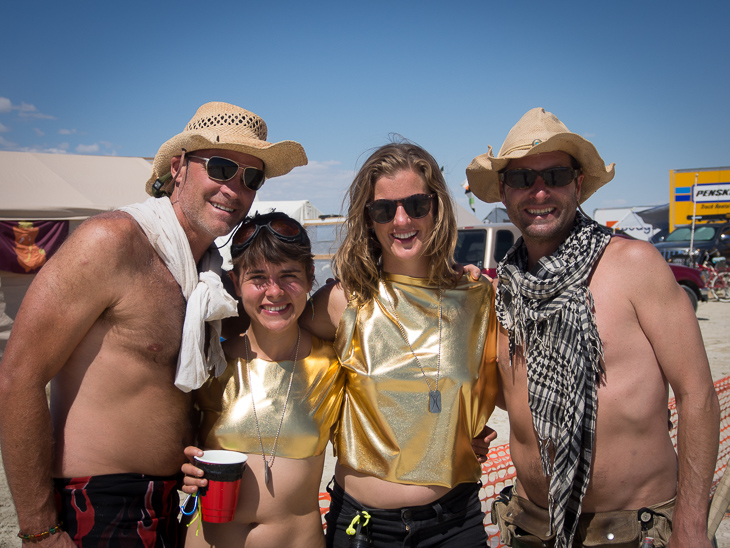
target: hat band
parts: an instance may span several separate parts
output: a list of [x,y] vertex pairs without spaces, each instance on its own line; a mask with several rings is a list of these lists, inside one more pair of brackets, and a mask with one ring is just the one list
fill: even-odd
[[510,154],[516,151],[523,150],[529,150],[535,146],[543,142],[542,140],[536,140],[531,143],[516,146],[509,149],[503,153],[500,152],[499,158],[505,158]]

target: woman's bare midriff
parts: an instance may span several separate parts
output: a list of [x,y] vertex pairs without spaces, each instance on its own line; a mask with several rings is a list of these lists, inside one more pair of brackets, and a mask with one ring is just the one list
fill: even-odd
[[449,487],[434,485],[423,485],[401,484],[387,481],[362,474],[347,467],[337,464],[335,470],[335,478],[338,484],[352,497],[362,504],[372,508],[391,509],[428,504],[442,497],[450,491]]
[[237,547],[244,545],[248,548],[267,548],[273,546],[291,546],[319,548],[324,547],[324,538],[318,502],[319,486],[324,463],[324,455],[301,459],[276,458],[271,469],[271,483],[267,486],[264,481],[264,466],[261,454],[249,454],[241,485],[236,513],[233,521],[223,524],[206,523],[196,536],[197,525],[191,525],[187,535],[186,548],[214,546],[218,548]]

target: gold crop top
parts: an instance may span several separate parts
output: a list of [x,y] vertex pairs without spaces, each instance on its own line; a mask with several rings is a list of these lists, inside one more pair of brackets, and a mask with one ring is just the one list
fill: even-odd
[[334,441],[339,463],[362,473],[392,482],[406,484],[454,486],[460,483],[479,481],[481,469],[470,442],[482,429],[494,408],[497,391],[496,348],[496,327],[493,286],[485,280],[460,281],[454,289],[443,289],[441,353],[438,389],[442,395],[442,410],[438,414],[429,412],[429,388],[393,314],[393,307],[431,385],[435,389],[439,344],[439,289],[423,279],[384,273],[379,292],[373,300],[358,308],[351,302],[340,321],[334,346],[346,375],[345,397]]
[[[288,403],[276,449],[276,457],[302,459],[322,454],[329,440],[331,428],[339,415],[343,392],[344,379],[337,358],[331,345],[313,336],[311,354],[297,362]],[[210,379],[195,394],[196,405],[202,413],[199,442],[203,448],[225,449],[257,454],[261,452],[254,415],[245,359],[230,359],[226,369],[220,377]],[[271,362],[254,358],[249,364],[251,381],[264,451],[269,457],[278,430],[286,398],[293,361]]]

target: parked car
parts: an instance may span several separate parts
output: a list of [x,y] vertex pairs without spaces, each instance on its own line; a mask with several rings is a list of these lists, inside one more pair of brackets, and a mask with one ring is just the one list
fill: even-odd
[[[495,223],[465,227],[458,229],[458,236],[455,254],[455,261],[462,264],[472,264],[481,269],[483,273],[492,278],[496,277],[496,269],[497,265],[517,239],[521,236],[519,229],[511,223]],[[707,289],[699,270],[691,267],[670,263],[670,267],[678,283],[685,291],[696,312],[699,301],[707,301]]]
[[[692,226],[684,226],[676,228],[665,237],[663,241],[654,244],[668,262],[686,265],[693,265],[703,258],[701,255],[715,251],[730,260],[730,223],[696,224],[692,240]],[[693,255],[690,259],[690,243],[692,243]]]
[[486,224],[466,227],[458,229],[458,237],[454,257],[456,262],[462,264],[472,264],[481,269],[483,273],[492,278],[496,277],[496,268],[498,263],[521,235],[519,230],[513,223],[490,223]]
[[653,244],[660,243],[658,242],[663,242],[669,233],[669,229],[660,229],[660,230],[650,237],[648,241]]

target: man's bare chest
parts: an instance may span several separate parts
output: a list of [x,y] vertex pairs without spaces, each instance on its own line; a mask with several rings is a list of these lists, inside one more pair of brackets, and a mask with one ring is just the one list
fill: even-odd
[[186,302],[179,286],[167,268],[160,263],[152,265],[136,274],[123,289],[117,302],[105,312],[102,321],[108,322],[111,328],[109,335],[115,343],[156,362],[167,363],[176,361],[180,346],[185,313]]

